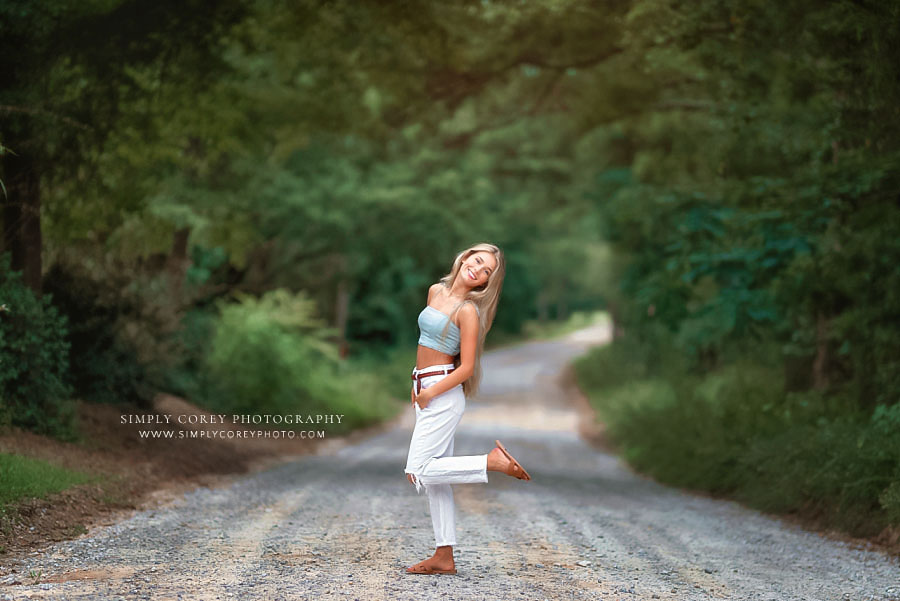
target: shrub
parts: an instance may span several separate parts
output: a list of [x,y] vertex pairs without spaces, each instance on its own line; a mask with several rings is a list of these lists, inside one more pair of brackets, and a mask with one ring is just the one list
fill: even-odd
[[71,396],[71,389],[66,382],[68,374],[68,349],[66,319],[58,313],[51,303],[51,295],[45,295],[39,300],[22,282],[21,273],[9,270],[9,255],[3,255],[0,271],[0,302],[6,309],[0,315],[0,397],[3,401],[0,407],[3,422],[68,440],[76,438],[75,406]]
[[200,400],[206,397],[211,384],[208,380],[207,360],[218,321],[216,310],[198,307],[187,311],[181,320],[180,327],[172,337],[174,345],[173,351],[174,363],[163,372],[161,386],[171,392],[187,398]]
[[77,396],[95,402],[118,403],[148,400],[151,396],[146,367],[139,361],[136,349],[119,334],[124,316],[139,314],[138,301],[125,293],[127,283],[123,276],[108,273],[101,277],[79,267],[55,263],[44,277],[45,292],[52,293],[52,304],[67,318],[68,326],[70,381]]
[[215,324],[206,365],[204,404],[211,410],[224,413],[299,414],[345,414],[342,424],[328,427],[332,432],[351,429],[387,416],[392,412],[390,400],[376,374],[354,369],[351,364],[339,361],[336,347],[328,340],[334,333],[314,317],[314,302],[301,293],[295,295],[283,290],[274,290],[259,299],[243,294],[237,294],[237,304],[220,304],[220,316]]
[[751,360],[738,361],[702,376],[656,366],[666,376],[648,376],[642,365],[633,363],[639,354],[634,343],[618,342],[588,354],[577,363],[578,374],[607,429],[631,464],[667,483],[732,495],[760,509],[786,512],[801,511],[857,534],[870,535],[889,524],[900,524],[900,405],[879,405],[870,416],[858,410],[850,397],[811,391],[799,393],[785,392],[783,370]]

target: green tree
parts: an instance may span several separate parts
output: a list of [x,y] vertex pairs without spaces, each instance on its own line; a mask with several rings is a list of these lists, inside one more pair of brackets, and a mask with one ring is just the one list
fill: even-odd
[[71,2],[61,0],[37,4],[21,1],[4,2],[0,10],[0,113],[4,114],[0,140],[16,152],[3,154],[0,175],[8,191],[3,203],[4,247],[12,253],[12,269],[23,271],[25,283],[39,295],[41,288],[43,238],[40,218],[44,212],[64,214],[77,202],[66,196],[59,207],[42,202],[47,190],[79,181],[99,185],[103,175],[95,173],[97,155],[123,114],[134,110],[136,105],[147,102],[145,82],[150,72],[159,85],[182,85],[197,91],[210,83],[222,63],[216,51],[226,29],[244,12],[240,1],[217,3],[214,9],[201,2],[156,2],[151,5],[133,1]]

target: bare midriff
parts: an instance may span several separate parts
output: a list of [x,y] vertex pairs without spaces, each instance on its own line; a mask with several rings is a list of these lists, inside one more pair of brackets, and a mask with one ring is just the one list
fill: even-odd
[[417,349],[416,368],[421,369],[434,365],[454,364],[454,356],[444,353],[426,346],[418,345]]

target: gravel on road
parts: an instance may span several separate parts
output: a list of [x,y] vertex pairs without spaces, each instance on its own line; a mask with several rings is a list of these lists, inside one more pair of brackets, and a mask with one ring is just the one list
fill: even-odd
[[561,384],[560,375],[573,358],[609,336],[607,331],[595,328],[552,341],[542,341],[491,352],[484,356],[485,379],[478,399],[470,399],[456,438],[456,454],[483,454],[500,438],[534,478],[528,483],[491,472],[488,484],[454,486],[458,517],[457,576],[410,576],[403,570],[433,552],[433,536],[426,497],[408,483],[403,472],[414,416],[410,407],[396,426],[365,440],[287,462],[214,488],[200,487],[159,508],[137,512],[121,522],[16,558],[0,570],[0,601],[26,599],[92,600],[101,599],[259,600],[336,599],[359,600],[582,600],[694,600],[725,599],[771,601],[900,600],[900,568],[896,559],[815,534],[742,506],[665,487],[630,471],[617,457],[591,447],[578,436],[579,406]]

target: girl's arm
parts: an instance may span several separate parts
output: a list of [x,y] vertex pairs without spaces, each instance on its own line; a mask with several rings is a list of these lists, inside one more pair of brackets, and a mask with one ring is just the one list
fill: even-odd
[[458,368],[437,383],[421,391],[415,399],[420,408],[425,408],[432,398],[441,394],[462,383],[474,373],[475,356],[479,326],[478,317],[474,306],[470,303],[466,303],[459,309],[460,349],[460,364]]

